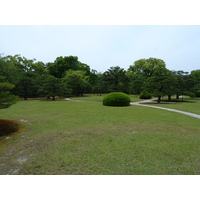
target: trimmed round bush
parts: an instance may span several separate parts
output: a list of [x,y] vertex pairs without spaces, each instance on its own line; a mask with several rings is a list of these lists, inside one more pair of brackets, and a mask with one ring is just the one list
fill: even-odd
[[139,98],[142,99],[151,99],[152,97],[152,95],[146,92],[144,92],[140,94]]
[[103,105],[108,106],[129,106],[130,104],[130,98],[127,94],[120,92],[112,92],[114,93],[110,93],[104,96],[103,101]]

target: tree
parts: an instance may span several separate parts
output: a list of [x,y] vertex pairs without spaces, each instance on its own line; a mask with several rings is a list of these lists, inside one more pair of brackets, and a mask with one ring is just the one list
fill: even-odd
[[66,76],[62,79],[65,86],[67,88],[71,89],[73,95],[78,96],[83,95],[83,93],[88,92],[90,92],[92,88],[89,82],[89,76],[86,76],[86,73],[83,71],[79,70],[75,71],[73,70],[69,70],[66,72]]
[[24,100],[28,100],[26,99],[32,97],[37,97],[37,91],[39,86],[37,84],[36,79],[37,81],[37,76],[32,72],[23,72],[18,79],[18,83],[17,81],[16,86],[13,92],[24,98]]
[[15,85],[17,81],[19,76],[22,71],[11,62],[7,62],[5,58],[6,57],[1,57],[1,54],[0,56],[0,76],[4,77],[4,81],[7,82],[11,83]]
[[174,78],[175,79],[174,84],[174,90],[175,90],[174,94],[176,95],[176,99],[179,99],[179,96],[185,94],[186,94],[187,87],[186,83],[186,79],[188,78],[186,78],[188,74],[188,72],[180,71],[174,71],[173,70],[172,75]]
[[61,82],[61,79],[59,79],[51,75],[47,75],[43,77],[43,82],[40,88],[39,89],[39,93],[44,96],[51,97],[52,97],[52,100],[55,100],[55,97],[58,96],[62,96],[64,92],[64,88]]
[[139,74],[132,72],[128,71],[127,74],[129,78],[130,82],[129,85],[129,93],[133,94],[137,94],[138,95],[142,93],[143,88],[142,88],[144,83],[146,80],[145,76],[141,75],[143,74]]
[[[7,82],[1,82],[0,85],[0,109],[7,108],[14,104],[18,101],[19,97],[14,95],[12,95],[10,94],[10,90],[14,88],[15,87],[14,85]],[[0,77],[0,80],[4,79],[2,78],[4,77]]]
[[105,85],[106,83],[107,87],[107,91],[110,92],[123,92],[128,93],[129,79],[127,75],[125,70],[124,69],[119,67],[120,66],[115,66],[117,67],[112,67],[103,73],[103,77],[102,78]]
[[9,56],[3,57],[3,58],[6,62],[11,63],[16,67],[23,72],[25,72],[32,71],[32,67],[34,63],[37,60],[35,59],[28,59],[24,57],[22,57],[18,54],[14,55],[16,56],[7,55]]
[[186,78],[186,83],[187,89],[189,96],[193,96],[192,97],[196,95],[200,89],[200,70],[193,70]]
[[88,76],[90,72],[90,68],[87,64],[81,63],[82,62],[78,61],[78,57],[74,56],[66,56],[64,57],[60,56],[59,58],[58,56],[54,62],[55,63],[49,63],[48,66],[49,73],[54,76],[58,78],[63,78],[65,76],[65,72],[71,69],[72,70],[77,71],[75,70],[80,70],[85,71],[85,72]]
[[96,93],[98,94],[96,95],[100,94],[100,97],[102,93],[106,93],[107,89],[108,91],[107,87],[106,82],[104,82],[103,78],[103,74],[99,73],[97,73],[97,81],[93,88],[93,91]]
[[32,66],[32,72],[33,72],[38,76],[42,76],[48,74],[48,70],[46,65],[42,62],[35,62]]
[[173,91],[173,79],[171,75],[171,71],[166,68],[163,66],[157,66],[153,69],[151,77],[148,78],[144,85],[144,91],[148,91],[147,92],[152,94],[153,96],[158,97],[158,103],[160,103],[161,99],[162,96],[167,95],[172,95],[171,91]]
[[154,58],[150,58],[148,59],[140,59],[134,62],[134,64],[130,66],[129,67],[128,71],[131,71],[135,73],[133,74],[141,74],[147,78],[147,77],[151,77],[153,74],[154,68],[158,66],[162,67],[166,67],[166,65],[164,61],[160,59]]
[[143,90],[143,86],[149,77],[153,77],[152,76],[154,72],[154,68],[158,67],[164,67],[166,66],[164,61],[160,59],[154,58],[151,58],[147,59],[140,59],[134,62],[134,64],[129,66],[128,71],[128,75],[130,79],[130,89],[131,93],[140,94]]

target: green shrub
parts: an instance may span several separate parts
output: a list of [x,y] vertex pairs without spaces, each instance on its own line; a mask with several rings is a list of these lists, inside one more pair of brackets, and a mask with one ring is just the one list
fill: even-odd
[[151,99],[152,97],[152,95],[146,92],[142,92],[139,97],[141,99]]
[[120,92],[112,92],[114,93],[110,93],[104,96],[103,101],[103,105],[108,106],[129,106],[130,104],[130,98],[127,94]]

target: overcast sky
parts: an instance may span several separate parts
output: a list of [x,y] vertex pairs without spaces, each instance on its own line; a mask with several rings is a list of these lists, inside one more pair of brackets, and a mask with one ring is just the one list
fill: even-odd
[[38,25],[21,26],[19,25],[0,25],[0,53],[4,53],[4,55],[12,55],[19,54],[29,59],[35,58],[37,61],[52,62],[59,56],[78,56],[79,60],[80,61],[89,65],[91,69],[95,69],[99,72],[103,72],[113,66],[119,66],[122,68],[126,69],[138,59],[152,57],[162,59],[164,60],[168,69],[173,70],[183,70],[189,72],[196,69],[200,69],[200,26],[186,25],[175,26],[157,25],[107,25],[103,26],[99,25],[59,25]]

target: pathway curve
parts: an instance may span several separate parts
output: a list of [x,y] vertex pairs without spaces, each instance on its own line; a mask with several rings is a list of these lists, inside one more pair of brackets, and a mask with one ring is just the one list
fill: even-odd
[[200,115],[188,112],[178,110],[174,109],[173,109],[162,107],[150,105],[146,105],[145,103],[150,103],[154,100],[153,99],[151,100],[146,100],[138,102],[131,102],[130,105],[136,105],[148,107],[155,108],[159,109],[166,110],[179,113],[190,116],[196,118],[200,119]]
[[[146,100],[137,102],[131,102],[130,105],[135,105],[154,108],[165,110],[179,113],[190,116],[196,118],[200,119],[200,115],[188,112],[178,110],[174,109],[173,109],[162,107],[150,105],[145,104],[148,103],[152,103],[154,99],[150,99]],[[69,98],[65,98],[65,100],[72,101],[83,102],[87,102],[89,101],[74,100],[73,100]]]

